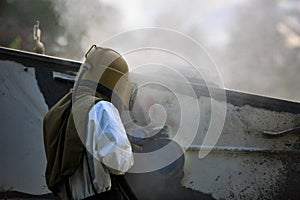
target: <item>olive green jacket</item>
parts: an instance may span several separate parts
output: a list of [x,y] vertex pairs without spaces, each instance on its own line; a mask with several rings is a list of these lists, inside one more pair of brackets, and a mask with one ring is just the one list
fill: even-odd
[[108,100],[106,97],[98,93],[96,98],[87,91],[77,95],[76,102],[72,104],[72,91],[70,91],[48,111],[44,118],[43,124],[44,144],[47,162],[46,171],[46,182],[49,189],[55,194],[57,194],[59,190],[58,186],[64,182],[69,177],[73,174],[82,162],[83,157],[85,150],[83,143],[85,142],[85,132],[88,113],[91,108],[97,101],[104,100]]

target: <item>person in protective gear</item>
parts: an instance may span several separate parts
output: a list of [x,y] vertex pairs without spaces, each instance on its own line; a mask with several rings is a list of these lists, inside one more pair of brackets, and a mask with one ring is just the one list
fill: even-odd
[[54,194],[59,196],[63,199],[82,199],[86,198],[91,199],[95,198],[116,199],[128,198],[124,192],[120,192],[121,189],[117,187],[117,180],[114,175],[121,175],[130,169],[134,162],[132,148],[125,131],[124,127],[120,118],[120,112],[128,107],[131,92],[130,83],[126,77],[128,70],[127,64],[120,54],[111,49],[97,47],[93,45],[87,54],[85,62],[81,66],[73,89],[51,108],[44,118],[43,128],[44,134],[44,143],[47,161],[46,174],[46,182],[48,187]]

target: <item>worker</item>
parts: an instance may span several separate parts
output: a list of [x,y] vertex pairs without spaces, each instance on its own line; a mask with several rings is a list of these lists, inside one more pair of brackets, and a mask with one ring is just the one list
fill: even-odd
[[47,161],[46,172],[46,181],[48,188],[62,199],[128,199],[131,194],[126,193],[123,189],[119,187],[118,178],[129,170],[132,166],[134,162],[132,148],[125,131],[124,127],[120,118],[120,114],[124,109],[128,108],[130,96],[130,83],[125,77],[128,72],[128,68],[127,64],[120,54],[111,49],[98,47],[93,45],[86,55],[86,59],[80,68],[76,81],[72,90],[67,94],[50,109],[44,118],[43,126],[44,136],[44,143]]

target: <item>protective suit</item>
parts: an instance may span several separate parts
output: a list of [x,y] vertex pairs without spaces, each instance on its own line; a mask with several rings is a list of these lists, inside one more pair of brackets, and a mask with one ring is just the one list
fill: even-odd
[[112,174],[118,175],[123,174],[130,169],[134,162],[132,150],[119,114],[124,109],[128,107],[130,95],[130,82],[124,77],[128,71],[128,67],[125,61],[118,53],[111,49],[107,49],[93,46],[89,51],[84,62],[79,71],[74,88],[55,105],[49,110],[44,119],[43,130],[44,128],[44,142],[47,160],[46,177],[46,181],[50,190],[57,194],[63,199],[84,199],[99,194],[107,195],[108,198],[120,198],[117,196],[113,196],[108,192],[112,189]]

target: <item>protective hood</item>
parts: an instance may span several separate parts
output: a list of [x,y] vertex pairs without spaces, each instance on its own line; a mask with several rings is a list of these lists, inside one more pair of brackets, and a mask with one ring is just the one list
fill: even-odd
[[92,46],[86,55],[86,59],[80,69],[80,74],[82,73],[81,80],[78,81],[80,86],[80,82],[88,81],[98,83],[98,87],[105,88],[102,91],[96,90],[111,99],[112,103],[118,102],[118,98],[127,109],[128,107],[130,98],[131,90],[131,84],[128,78],[128,66],[125,60],[120,54],[113,50],[108,48],[104,48]]

